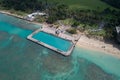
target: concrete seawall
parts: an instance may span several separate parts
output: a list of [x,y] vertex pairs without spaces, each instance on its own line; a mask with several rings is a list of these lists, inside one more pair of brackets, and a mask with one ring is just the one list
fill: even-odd
[[[69,50],[65,52],[65,51],[60,50],[54,47],[42,42],[38,40],[33,38],[33,35],[37,34],[39,32],[44,30],[39,29],[35,31],[27,37],[27,39],[32,41],[43,46],[48,48],[52,50],[61,54],[65,56],[69,56],[72,52],[75,46],[76,45],[72,42],[73,45],[71,46]],[[53,36],[54,36],[54,35],[53,34]],[[66,38],[66,40],[67,40],[67,39]]]

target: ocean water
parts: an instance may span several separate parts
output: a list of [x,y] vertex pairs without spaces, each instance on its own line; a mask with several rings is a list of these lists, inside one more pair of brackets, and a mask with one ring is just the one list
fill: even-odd
[[26,39],[26,36],[39,27],[38,25],[31,24],[28,22],[9,16],[8,16],[4,14],[0,14],[0,80],[120,80],[120,59],[113,56],[104,54],[104,53],[93,51],[88,50],[77,47],[74,49],[73,53],[69,57],[65,57],[57,53],[42,46],[32,42]]
[[40,32],[38,33],[34,35],[33,34],[33,38],[45,43],[54,47],[58,49],[59,50],[66,52],[69,51],[73,44],[72,42],[61,38],[55,36],[44,32]]
[[0,31],[6,32],[12,35],[13,34],[14,35],[18,35],[22,37],[26,38],[26,36],[28,36],[31,32],[32,34],[32,30],[26,30],[15,26],[9,23],[5,22],[0,22]]

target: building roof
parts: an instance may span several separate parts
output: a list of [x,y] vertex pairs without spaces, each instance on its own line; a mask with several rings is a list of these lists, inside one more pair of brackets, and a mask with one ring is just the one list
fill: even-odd
[[35,12],[33,13],[31,14],[36,16],[37,15],[43,16],[47,14],[45,13],[39,12]]

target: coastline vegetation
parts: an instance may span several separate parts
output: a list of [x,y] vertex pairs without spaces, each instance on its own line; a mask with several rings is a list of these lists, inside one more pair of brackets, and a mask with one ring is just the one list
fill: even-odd
[[71,29],[67,29],[66,31],[72,34],[76,34],[77,32],[75,28],[69,28]]
[[[77,32],[75,31],[77,30],[84,32],[87,32],[88,35],[93,36],[99,36],[105,38],[112,38],[114,37],[115,27],[120,25],[120,18],[119,13],[120,15],[120,10],[119,5],[113,5],[111,3],[114,0],[110,0],[110,2],[109,3],[105,0],[100,1],[101,0],[92,0],[91,2],[89,1],[79,0],[75,0],[74,2],[70,0],[69,1],[65,0],[58,1],[58,0],[38,0],[0,0],[0,8],[4,10],[8,10],[12,13],[14,13],[19,15],[23,15],[23,16],[27,13],[31,13],[31,12],[39,10],[40,11],[46,12],[49,16],[47,18],[45,17],[39,17],[35,20],[38,22],[46,22],[50,24],[53,24],[57,22],[57,21],[61,21],[63,23],[61,24],[72,26],[72,28],[68,30],[67,31],[73,34]],[[108,5],[109,4],[111,4],[112,6]],[[102,7],[99,5],[103,5]],[[106,2],[105,4],[104,1]],[[95,4],[93,3],[96,2]],[[115,8],[116,7],[118,8]]]

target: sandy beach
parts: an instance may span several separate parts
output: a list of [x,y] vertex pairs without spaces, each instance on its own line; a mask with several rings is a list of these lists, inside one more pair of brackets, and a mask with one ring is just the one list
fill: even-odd
[[91,50],[103,52],[107,54],[115,56],[120,58],[120,50],[119,49],[114,47],[112,44],[108,44],[106,43],[95,39],[89,38],[84,35],[82,35],[76,45],[82,48],[83,48]]

